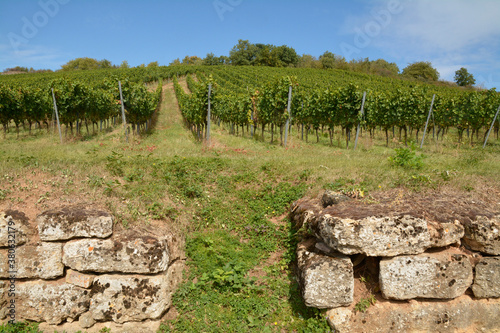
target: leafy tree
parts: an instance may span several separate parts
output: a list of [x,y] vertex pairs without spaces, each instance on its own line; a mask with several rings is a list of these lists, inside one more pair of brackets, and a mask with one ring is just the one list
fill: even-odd
[[17,67],[9,68],[5,69],[4,72],[4,73],[13,72],[27,72],[25,73],[29,72],[28,68],[27,67],[15,66]]
[[278,54],[275,51],[273,54],[274,47],[273,45],[267,44],[256,44],[255,47],[255,54],[256,54],[255,58],[253,62],[254,65],[265,66],[277,66],[279,62]]
[[399,74],[399,68],[396,63],[390,63],[383,59],[378,59],[376,60],[371,62],[370,71],[372,73],[377,74],[383,76],[394,76],[398,74]]
[[158,61],[153,61],[155,62],[151,62],[146,66],[150,68],[158,67],[159,65]]
[[330,68],[335,68],[335,56],[332,52],[326,51],[319,57],[319,59],[321,64],[323,68],[327,69]]
[[231,64],[236,65],[253,65],[277,67],[292,66],[296,66],[299,60],[299,57],[294,49],[285,45],[277,46],[270,44],[253,44],[246,40],[239,40],[237,45],[234,46],[230,52],[230,56]]
[[304,68],[319,68],[322,66],[321,65],[318,59],[315,57],[309,54],[303,54],[303,55],[299,57],[299,60],[297,64],[297,67]]
[[107,59],[103,59],[103,60],[98,61],[98,68],[104,69],[105,68],[113,68],[113,67],[112,63],[108,60]]
[[113,66],[109,60],[105,59],[99,61],[92,58],[85,57],[83,58],[78,58],[69,61],[69,62],[62,66],[62,71],[85,70],[89,70],[107,68],[112,68]]
[[461,68],[455,72],[455,76],[454,79],[458,86],[471,86],[475,84],[475,80],[472,74],[469,73],[466,68],[463,67]]
[[344,57],[338,56],[337,56],[331,52],[327,51],[325,51],[319,58],[322,68],[329,69],[327,68],[348,69],[348,65]]
[[203,58],[202,64],[205,65],[209,66],[222,65],[225,63],[225,58],[228,58],[223,56],[219,57],[216,56],[212,53],[208,53],[204,59]]
[[186,55],[182,61],[182,64],[189,65],[201,65],[203,60],[197,56],[190,56]]
[[417,62],[410,64],[404,68],[402,74],[404,76],[412,77],[419,80],[428,81],[437,81],[439,77],[439,72],[434,68],[430,62]]
[[277,47],[273,48],[272,52],[271,53],[276,55],[279,60],[278,64],[275,65],[280,66],[296,66],[299,60],[299,58],[295,50],[292,48],[285,45],[284,45]]
[[230,58],[226,56],[222,55],[223,56],[218,57],[219,63],[222,65],[226,65],[230,64]]
[[258,49],[254,44],[252,44],[247,40],[242,40],[238,40],[238,44],[233,47],[230,52],[230,57],[232,65],[252,65],[257,57],[257,53]]
[[169,65],[181,65],[181,62],[179,58],[177,58],[173,60]]
[[122,62],[120,66],[120,68],[126,68],[124,69],[130,68],[130,67],[127,60],[126,60],[122,61]]

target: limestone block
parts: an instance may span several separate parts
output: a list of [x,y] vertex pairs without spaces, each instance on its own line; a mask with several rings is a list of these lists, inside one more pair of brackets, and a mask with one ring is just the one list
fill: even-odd
[[111,272],[133,273],[146,274],[152,274],[165,271],[169,263],[169,252],[166,240],[150,236],[142,235],[132,232],[127,232],[112,238],[103,240],[99,239],[88,239],[74,240],[65,244],[63,250],[63,263],[74,270],[82,272],[98,272],[102,273]]
[[328,310],[326,314],[328,323],[336,332],[350,332],[350,328],[351,324],[350,321],[353,315],[353,311],[351,309],[343,307],[339,307]]
[[344,254],[350,255],[363,253],[369,256],[394,256],[404,254],[416,254],[421,253],[431,246],[430,236],[426,221],[421,219],[409,216],[397,217],[370,217],[359,220],[355,220],[347,218],[339,218],[328,215],[324,215],[319,218],[316,227],[316,233],[318,237],[330,247]]
[[114,321],[119,323],[123,323],[129,321],[140,321],[148,319],[159,319],[171,304],[170,289],[166,275],[160,275],[148,277],[138,276],[103,275],[95,278],[91,291],[91,298],[90,311],[95,321]]
[[40,322],[45,321],[51,324],[58,324],[67,319],[75,320],[82,313],[88,310],[89,304],[89,297],[90,291],[65,283],[52,283],[45,281],[39,281],[19,282],[16,283],[16,320],[28,320]]
[[482,252],[491,255],[500,255],[500,215],[490,219],[480,215],[476,220],[468,224],[464,225],[465,229],[465,234],[463,240],[467,246],[468,246],[473,250]]
[[473,278],[473,273],[472,266],[467,256],[463,254],[444,251],[436,253],[428,253],[417,255],[410,255],[400,256],[389,259],[382,259],[380,262],[380,270],[379,279],[383,298],[390,299],[403,300],[417,298],[452,299],[464,294],[467,289],[471,286]]
[[472,289],[475,297],[480,298],[496,298],[500,297],[500,257],[484,257],[475,267],[475,275],[474,284],[472,285]]
[[89,274],[85,274],[69,269],[68,269],[66,273],[66,282],[70,284],[84,288],[89,288],[92,284],[95,277],[95,275]]
[[352,261],[347,256],[340,254],[330,256],[318,254],[310,251],[304,247],[299,247],[297,252],[298,258],[298,265],[302,295],[305,303],[308,307],[323,308],[332,308],[351,304],[353,300],[354,284]]
[[472,299],[469,295],[465,295],[445,302],[433,301],[420,301],[412,300],[408,302],[392,301],[379,301],[374,305],[370,306],[366,312],[354,312],[353,307],[347,308],[338,308],[330,310],[326,313],[330,325],[337,333],[347,333],[358,332],[362,333],[405,332],[438,332],[442,333],[469,332],[500,332],[499,320],[500,314],[500,299],[484,300]]
[[0,213],[0,247],[19,246],[27,242],[27,235],[29,227],[28,219],[24,213],[13,210],[8,210]]
[[18,278],[30,278],[53,279],[64,275],[64,266],[62,263],[62,245],[58,243],[42,243],[39,245],[24,245],[16,248],[14,253],[15,259],[14,265],[9,259],[9,251],[6,249],[0,250],[0,278],[9,278],[11,271]]
[[461,238],[464,236],[464,227],[457,220],[453,223],[442,223],[428,222],[428,224],[430,235],[430,239],[432,247],[445,247],[456,243],[460,243]]
[[80,207],[66,207],[59,210],[52,210],[46,211],[39,215],[36,219],[38,225],[38,229],[41,240],[46,241],[50,241],[67,240],[78,237],[89,237],[106,238],[112,234],[113,224],[113,219],[108,213],[101,211],[88,210]]

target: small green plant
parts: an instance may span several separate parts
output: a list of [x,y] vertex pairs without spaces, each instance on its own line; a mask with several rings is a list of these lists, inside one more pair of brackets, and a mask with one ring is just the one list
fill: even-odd
[[171,207],[165,207],[162,203],[156,202],[154,202],[146,207],[150,215],[153,219],[163,219],[167,217],[171,217],[174,221],[177,215],[177,211],[175,208]]
[[366,276],[361,276],[360,278],[360,282],[365,283],[367,283],[370,279],[370,277],[368,276],[364,277]]
[[37,159],[34,156],[30,155],[22,155],[19,157],[19,161],[24,167],[28,167],[30,166],[34,167],[38,167],[39,164]]
[[456,175],[456,171],[450,170],[445,170],[440,172],[439,173],[440,177],[444,180],[442,181],[447,181],[451,180],[452,176]]
[[424,155],[417,155],[415,151],[416,149],[415,144],[411,142],[410,147],[395,148],[395,155],[390,157],[389,156],[389,161],[395,166],[402,167],[408,169],[421,169],[424,165],[423,161]]
[[11,191],[7,189],[0,189],[0,201],[5,199],[7,196]]
[[107,327],[103,327],[99,332],[100,333],[111,333],[111,329]]
[[8,324],[8,323],[0,325],[0,333],[44,333],[38,329],[38,323],[33,323],[24,321],[22,322],[17,322],[13,324]]
[[414,174],[408,177],[408,185],[413,188],[419,188],[424,185],[431,185],[433,182],[432,178],[428,175],[424,174]]
[[143,170],[139,168],[135,168],[130,174],[128,174],[123,178],[128,182],[141,181],[144,177],[145,176]]
[[469,185],[465,185],[464,187],[463,185],[463,189],[468,192],[470,192],[474,190],[474,187]]
[[94,188],[101,187],[104,183],[105,182],[104,178],[101,177],[96,175],[89,175],[87,179],[87,183],[88,183],[90,187]]
[[373,294],[366,298],[362,298],[355,306],[355,311],[360,312],[366,312],[368,308],[376,303],[376,300]]
[[105,185],[104,190],[104,194],[108,196],[112,196],[110,195],[114,192],[115,188],[119,187],[122,184],[117,180],[109,180],[104,183]]
[[309,169],[306,169],[304,170],[300,173],[299,178],[300,180],[307,181],[310,177],[312,173],[313,172]]
[[220,268],[216,268],[211,274],[203,273],[203,274],[198,283],[198,284],[202,285],[206,285],[211,283],[215,288],[222,290],[230,290],[236,292],[251,288],[254,286],[255,280],[246,276],[246,272],[242,264],[230,262]]
[[107,162],[106,165],[107,169],[111,172],[112,175],[119,176],[123,176],[124,173],[123,168],[125,164],[125,163],[122,158],[123,158],[123,154],[118,153],[114,151],[113,150],[110,156],[109,154],[106,158]]

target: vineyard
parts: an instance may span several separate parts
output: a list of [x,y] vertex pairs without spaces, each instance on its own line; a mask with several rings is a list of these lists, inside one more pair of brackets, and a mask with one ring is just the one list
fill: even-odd
[[[54,112],[51,89],[53,89],[62,124],[72,133],[80,134],[83,126],[90,132],[89,126],[113,126],[119,123],[121,104],[118,82],[122,84],[123,102],[127,122],[136,132],[150,127],[152,116],[160,103],[162,80],[173,80],[176,94],[185,121],[199,140],[206,129],[210,87],[211,118],[218,125],[225,125],[232,134],[248,135],[262,140],[270,134],[272,143],[278,134],[283,145],[283,133],[294,128],[302,140],[309,141],[309,135],[313,132],[318,143],[322,135],[328,137],[330,145],[334,145],[334,138],[337,137],[337,146],[348,147],[357,128],[373,137],[381,132],[388,146],[391,132],[393,139],[399,132],[399,140],[407,143],[409,138],[419,141],[424,130],[432,101],[432,112],[428,128],[437,141],[452,130],[456,134],[458,142],[465,142],[464,132],[471,144],[483,142],[500,104],[500,94],[494,90],[466,90],[337,70],[323,70],[288,68],[217,66],[202,67],[194,66],[172,66],[168,67],[100,70],[88,72],[54,73],[0,77],[0,119],[5,135],[10,128],[28,127],[30,134],[33,123],[39,128],[53,123]],[[176,79],[185,75],[190,93],[183,90]],[[150,91],[145,84],[159,82],[155,91]],[[493,135],[498,139],[499,121],[493,126]],[[361,108],[365,92],[366,100]]]
[[[217,68],[201,69],[195,74],[200,82],[195,82],[189,74],[186,81],[192,94],[186,94],[176,85],[176,91],[184,117],[190,125],[202,130],[206,121],[208,84],[212,85],[212,116],[215,121],[227,124],[232,133],[244,133],[245,129],[253,136],[259,128],[262,140],[267,127],[273,142],[275,131],[279,131],[282,144],[285,123],[290,119],[290,126],[296,126],[301,138],[307,141],[309,132],[315,132],[317,142],[326,129],[332,146],[335,131],[340,131],[348,146],[353,137],[352,133],[359,126],[373,137],[377,131],[383,132],[388,146],[390,131],[394,137],[397,128],[400,138],[403,132],[405,143],[411,134],[418,141],[424,128],[434,94],[431,123],[428,128],[438,139],[453,129],[458,135],[458,141],[462,142],[466,132],[471,144],[477,141],[483,142],[500,104],[500,94],[493,90],[471,91],[361,74],[333,71],[302,69],[274,69],[259,67]],[[289,87],[292,87],[291,114],[287,111]],[[499,122],[494,125],[495,136],[498,140]],[[362,97],[366,91],[366,102],[361,113]]]
[[[492,123],[500,104],[500,95],[494,90],[469,90],[338,70],[229,66],[180,66],[8,75],[0,75],[0,120],[2,127],[0,158],[0,211],[8,209],[25,213],[36,233],[37,215],[61,206],[92,207],[113,215],[113,231],[131,235],[144,231],[158,237],[172,233],[181,247],[170,252],[171,261],[184,266],[183,278],[172,297],[170,309],[154,322],[159,332],[330,332],[324,311],[306,306],[297,277],[297,243],[311,234],[307,228],[298,228],[289,215],[291,204],[305,197],[319,198],[329,189],[350,199],[338,207],[352,207],[354,214],[379,204],[396,213],[434,211],[446,220],[448,211],[500,212],[499,121]],[[352,305],[360,317],[376,309],[373,299],[386,308],[377,285],[378,271],[372,271],[372,262],[365,258],[353,268],[357,295]],[[82,324],[84,315],[54,327],[43,321],[35,332],[71,331],[70,326]],[[118,332],[125,326],[107,320],[98,320],[91,329]],[[58,144],[54,99],[65,143]],[[132,323],[149,327],[131,331],[152,331],[153,319]],[[46,283],[68,285],[64,276]],[[413,149],[425,133],[424,150]],[[493,123],[486,149],[481,147]],[[34,280],[21,278],[19,284],[32,284]],[[128,278],[128,274],[115,272],[109,275]],[[64,294],[54,304],[66,302]],[[123,125],[122,110],[126,116],[126,131]]]
[[[120,81],[122,90],[123,104],[127,123],[131,125],[132,131],[140,132],[141,128],[146,129],[151,125],[152,116],[161,102],[162,84],[163,79],[167,80],[174,75],[185,75],[189,72],[190,68],[182,68],[179,70],[139,69],[121,69],[66,73],[47,73],[32,75],[24,75],[2,76],[0,80],[0,119],[4,132],[4,137],[13,124],[19,134],[19,126],[28,126],[30,135],[33,123],[41,130],[45,124],[47,131],[54,122],[54,98],[60,121],[73,134],[81,134],[82,126],[86,127],[86,132],[90,133],[89,126],[110,127],[121,121],[121,102],[119,87]],[[155,91],[149,90],[147,83],[158,82]]]

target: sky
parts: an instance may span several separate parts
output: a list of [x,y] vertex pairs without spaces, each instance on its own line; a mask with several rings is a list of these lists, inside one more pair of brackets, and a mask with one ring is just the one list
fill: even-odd
[[409,64],[418,61],[430,61],[440,74],[440,79],[454,81],[454,72],[464,66],[476,79],[476,84],[487,88],[500,87],[500,0],[495,0],[280,0],[79,0],[0,0],[0,70],[17,66],[56,70],[72,59],[83,57],[108,60],[119,66],[125,59],[131,67],[158,61],[160,65],[167,65],[177,58],[196,55],[203,58],[209,53],[228,56],[231,49],[242,39],[252,42],[293,47],[299,55],[308,54],[318,57],[327,50],[348,60],[366,58],[373,60],[381,58],[397,64],[401,70]]

